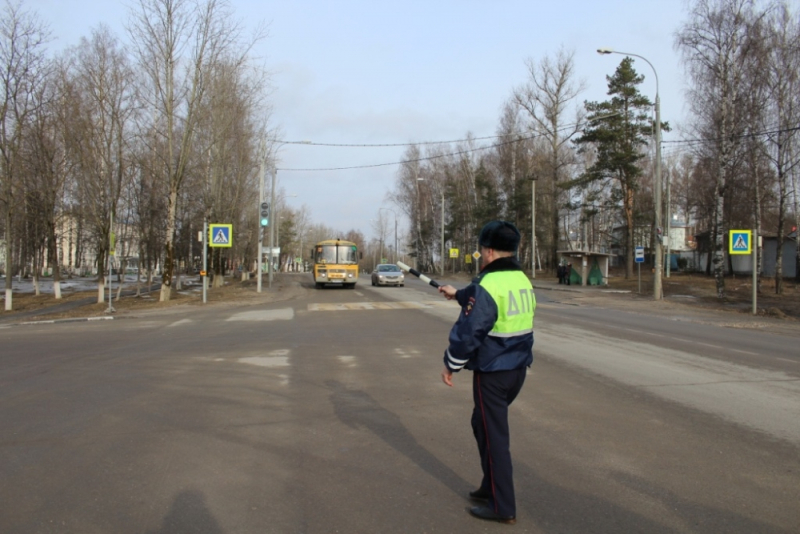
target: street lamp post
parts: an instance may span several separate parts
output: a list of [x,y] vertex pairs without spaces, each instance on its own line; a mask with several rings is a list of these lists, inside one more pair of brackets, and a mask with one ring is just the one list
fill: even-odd
[[535,279],[536,262],[536,244],[535,221],[535,189],[537,177],[535,176],[531,176],[532,192],[531,208],[532,212],[531,217],[532,230],[531,239],[531,252],[532,256],[531,261],[531,275],[532,279]]
[[444,276],[445,264],[444,250],[445,250],[444,244],[445,244],[444,232],[445,220],[444,190],[442,190],[441,195],[441,236],[440,255],[441,271],[441,275]]
[[[662,185],[661,176],[661,127],[660,106],[659,85],[657,72],[651,62],[641,55],[625,52],[616,51],[605,48],[601,48],[596,51],[601,55],[613,53],[640,58],[649,64],[654,73],[656,81],[655,118],[656,151],[655,172],[654,200],[655,208],[655,226],[658,228],[662,223],[661,194]],[[654,243],[655,267],[653,290],[654,301],[662,299],[662,276],[663,260],[661,242]]]
[[416,177],[415,187],[416,193],[416,219],[415,244],[416,242],[415,250],[416,256],[415,260],[416,266],[419,270],[421,268],[420,257],[421,257],[419,240],[421,231],[421,222],[420,197],[419,182],[426,180],[421,177]]
[[[261,220],[259,220],[259,228],[257,254],[257,293],[262,293],[262,274],[263,252],[263,226],[261,226]],[[259,171],[258,185],[259,189],[259,196],[258,205],[260,210],[264,200],[265,193],[264,189],[266,157],[265,148],[265,143],[262,143],[262,148],[263,156],[260,164]],[[206,278],[204,275],[204,286],[206,283]]]
[[273,255],[275,239],[275,231],[274,229],[276,221],[275,205],[275,187],[276,181],[277,169],[273,164],[271,175],[271,182],[270,205],[273,212],[270,217],[274,220],[269,224],[270,236],[270,244],[268,268],[268,287],[271,288],[273,279]]

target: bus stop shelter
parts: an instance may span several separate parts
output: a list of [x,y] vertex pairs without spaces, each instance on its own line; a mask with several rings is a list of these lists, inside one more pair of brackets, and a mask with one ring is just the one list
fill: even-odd
[[571,273],[569,274],[571,283],[584,286],[589,285],[608,285],[608,271],[611,254],[588,251],[576,250],[562,250],[557,252],[560,263],[571,263],[572,267]]

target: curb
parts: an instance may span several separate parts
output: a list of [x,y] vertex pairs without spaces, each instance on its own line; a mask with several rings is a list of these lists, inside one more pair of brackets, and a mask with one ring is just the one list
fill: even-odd
[[578,289],[571,289],[556,287],[545,285],[538,285],[534,282],[532,285],[535,290],[540,290],[538,289],[568,292],[581,293],[585,291]]
[[32,321],[8,324],[8,326],[26,326],[48,324],[66,323],[75,322],[93,321],[114,320],[116,317],[106,316],[102,316],[98,317],[74,318],[48,320]]

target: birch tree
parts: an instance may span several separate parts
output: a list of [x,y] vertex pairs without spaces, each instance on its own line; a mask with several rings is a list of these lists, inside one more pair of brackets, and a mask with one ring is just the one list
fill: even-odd
[[786,233],[787,206],[791,200],[792,185],[790,179],[794,175],[800,161],[797,150],[797,127],[800,122],[800,25],[786,3],[781,3],[771,13],[764,31],[753,37],[765,37],[757,41],[764,46],[765,58],[757,63],[765,67],[753,73],[755,80],[764,82],[766,86],[766,112],[762,116],[760,127],[766,132],[766,153],[776,174],[778,194],[778,213],[775,279],[775,293],[783,293],[783,245]]
[[148,111],[153,114],[156,126],[154,130],[161,138],[157,155],[159,167],[158,173],[167,185],[167,210],[165,251],[160,301],[170,300],[175,266],[175,239],[179,194],[189,169],[201,108],[200,104],[206,93],[208,76],[212,66],[218,64],[225,54],[247,54],[248,47],[239,48],[241,31],[237,24],[230,22],[232,14],[225,0],[138,0],[131,13],[131,20],[128,28],[136,58],[149,83],[143,99]]
[[741,156],[741,142],[746,123],[739,111],[747,92],[744,67],[750,56],[752,42],[748,40],[748,29],[755,17],[755,6],[753,0],[696,0],[691,7],[689,17],[676,34],[676,46],[682,54],[691,82],[691,87],[688,93],[690,105],[697,122],[696,127],[701,136],[711,140],[707,149],[713,154],[716,167],[714,189],[713,268],[718,298],[723,298],[725,294],[724,238],[726,231],[724,220],[725,196],[734,176],[735,165]]
[[73,151],[77,160],[78,184],[82,206],[94,240],[98,270],[98,303],[103,302],[104,268],[110,248],[111,221],[115,216],[126,178],[130,176],[128,168],[130,161],[130,128],[135,110],[134,101],[133,72],[124,50],[108,28],[102,26],[92,31],[91,38],[84,38],[72,54],[72,77],[75,91],[72,104],[77,112],[71,119],[75,134],[70,137]]
[[21,2],[6,0],[0,11],[0,204],[5,214],[5,311],[13,310],[12,295],[12,280],[14,261],[13,249],[15,240],[12,223],[19,201],[16,197],[20,188],[19,182],[22,171],[22,155],[23,133],[32,119],[32,114],[38,104],[32,89],[39,85],[46,68],[45,46],[49,38],[48,30],[33,13],[23,10]]
[[570,145],[571,139],[581,130],[582,112],[577,105],[573,111],[569,109],[577,97],[585,88],[585,83],[575,77],[574,52],[562,49],[553,57],[545,57],[537,63],[533,58],[526,61],[529,78],[527,82],[513,92],[514,101],[527,113],[529,119],[528,130],[540,134],[548,144],[547,172],[540,176],[543,192],[550,196],[552,238],[550,254],[551,264],[556,265],[559,239],[559,207],[565,203],[564,190],[561,186],[561,181],[567,177],[566,168],[574,163],[574,157]]

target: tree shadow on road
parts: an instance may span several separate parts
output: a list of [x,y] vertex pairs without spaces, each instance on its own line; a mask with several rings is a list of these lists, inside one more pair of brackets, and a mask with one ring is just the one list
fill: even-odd
[[161,528],[155,531],[149,531],[148,534],[224,534],[222,529],[206,505],[204,494],[198,491],[182,491],[175,499],[170,510],[163,520]]
[[375,399],[365,392],[349,389],[343,384],[334,380],[324,382],[332,391],[331,400],[335,413],[341,422],[352,428],[366,428],[394,449],[416,464],[419,468],[438,480],[458,495],[464,495],[471,487],[469,483],[417,442],[416,438],[407,430],[397,415],[381,406]]
[[[515,483],[517,490],[517,508],[524,511],[541,532],[613,532],[659,534],[671,534],[677,531],[696,532],[719,532],[747,534],[787,534],[791,531],[749,518],[731,511],[712,507],[691,501],[641,478],[621,473],[612,474],[609,478],[625,488],[608,497],[593,493],[589,490],[580,491],[553,483],[539,476],[536,470],[523,461],[514,461]],[[635,495],[630,508],[620,503],[621,495]],[[647,510],[653,515],[644,515],[636,509]],[[642,500],[650,502],[643,508]],[[683,526],[676,530],[675,522]]]

